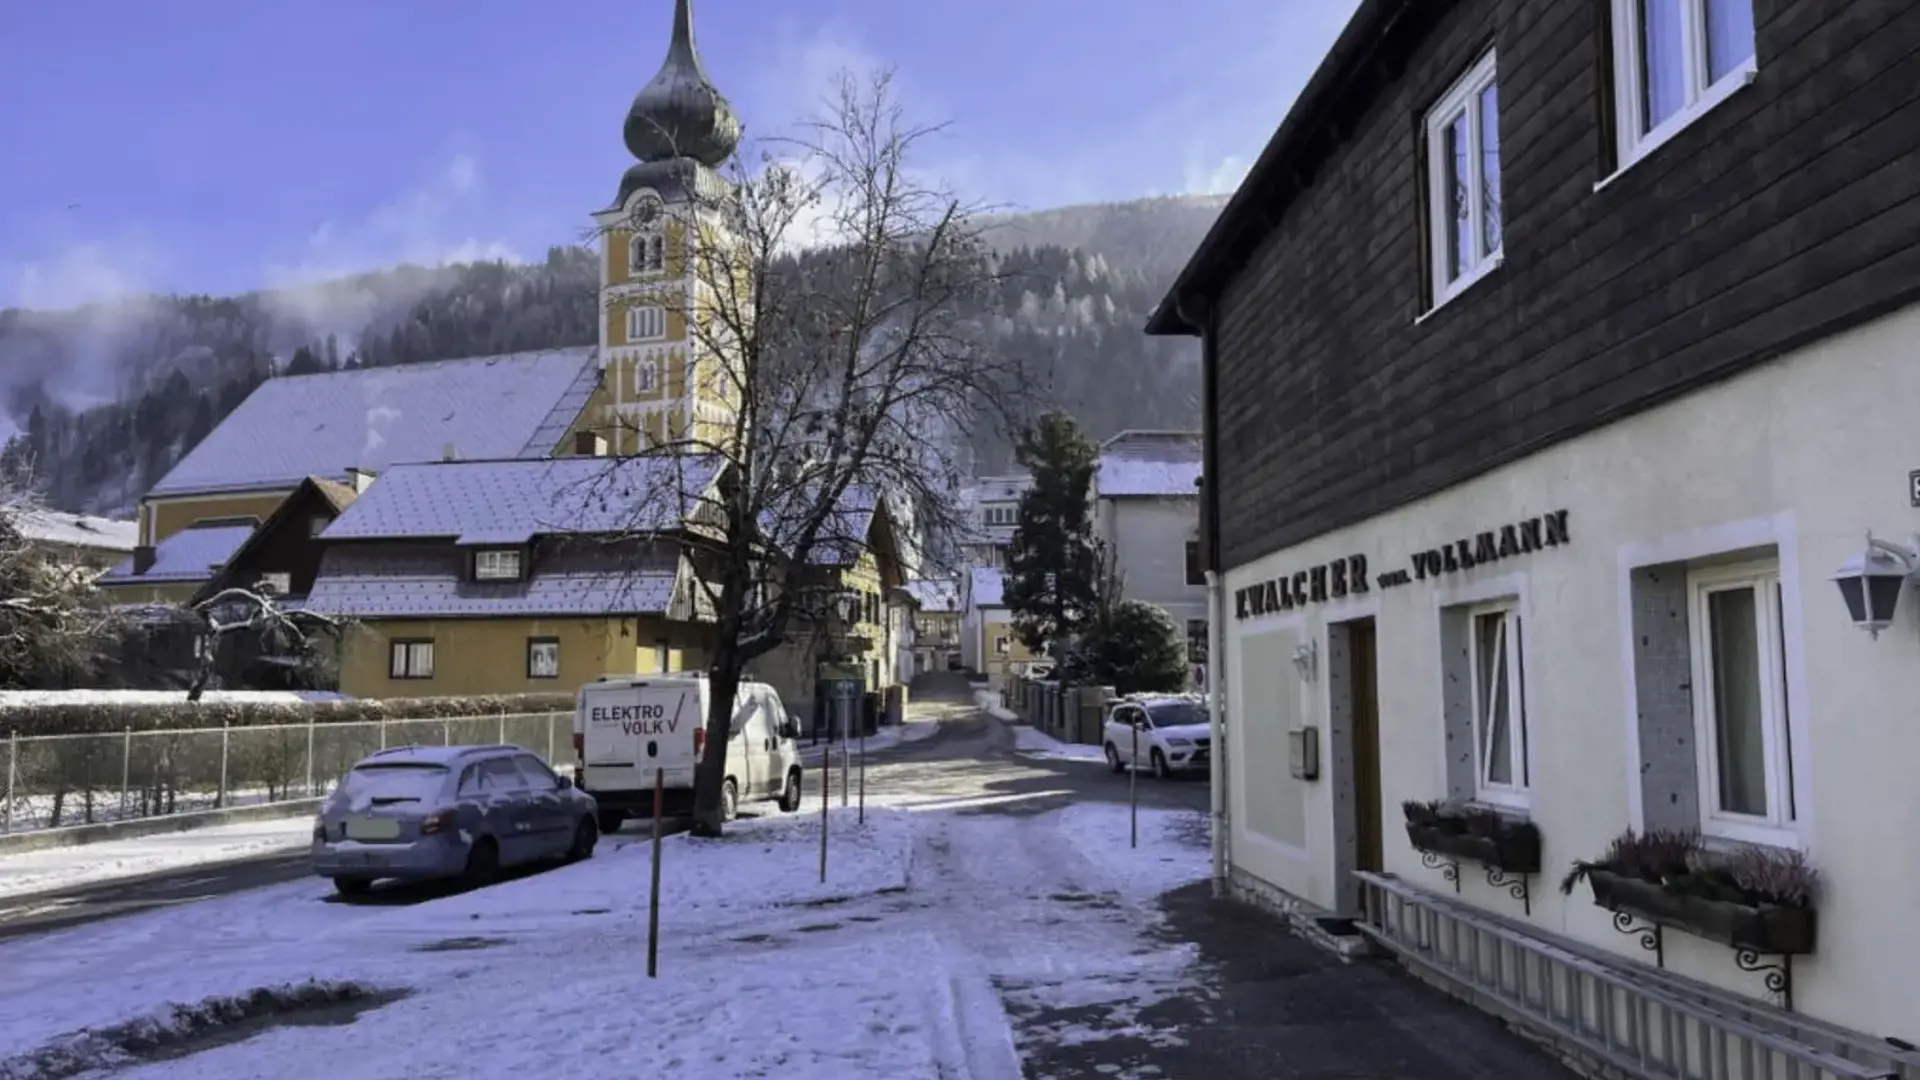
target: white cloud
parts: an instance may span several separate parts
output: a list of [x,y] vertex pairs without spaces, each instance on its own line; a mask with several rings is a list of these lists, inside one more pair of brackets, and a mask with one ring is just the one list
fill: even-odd
[[454,154],[427,179],[359,220],[330,219],[320,223],[310,234],[297,262],[269,265],[265,276],[272,286],[295,286],[406,262],[430,266],[484,259],[518,259],[518,253],[485,225],[487,205],[479,164],[470,154]]

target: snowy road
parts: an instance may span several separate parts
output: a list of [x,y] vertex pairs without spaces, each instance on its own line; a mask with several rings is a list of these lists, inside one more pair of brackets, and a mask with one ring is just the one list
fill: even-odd
[[[1019,752],[1013,730],[975,715],[869,769],[867,822],[833,800],[827,882],[819,881],[820,802],[815,787],[802,813],[742,822],[721,841],[669,840],[661,880],[661,977],[645,977],[648,848],[639,836],[619,838],[592,861],[483,889],[401,903],[338,903],[320,881],[301,880],[0,944],[0,1079],[63,1080],[112,1074],[135,1080],[482,1080],[558,1072],[799,1080],[1159,1080],[1195,1076],[1232,1080],[1359,1075],[1447,1080],[1565,1077],[1489,1024],[1381,966],[1346,968],[1285,934],[1205,902],[1204,782],[1145,783],[1139,848],[1128,847],[1127,783],[1097,763]],[[375,991],[372,999],[234,1022],[248,994],[309,980]]]

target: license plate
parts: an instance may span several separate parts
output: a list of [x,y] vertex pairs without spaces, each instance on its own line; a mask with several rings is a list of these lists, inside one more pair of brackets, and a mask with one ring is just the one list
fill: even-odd
[[352,818],[347,821],[345,832],[349,839],[369,841],[390,840],[398,839],[400,832],[399,822],[391,819],[375,818]]

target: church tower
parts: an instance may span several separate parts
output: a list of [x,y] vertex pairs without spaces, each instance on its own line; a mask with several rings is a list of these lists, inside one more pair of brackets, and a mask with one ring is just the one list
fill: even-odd
[[624,142],[638,162],[624,173],[614,204],[594,215],[601,246],[599,354],[610,413],[600,423],[615,454],[637,454],[688,437],[719,444],[731,429],[738,391],[723,369],[730,360],[713,349],[713,330],[702,331],[703,295],[710,295],[699,267],[700,245],[726,242],[725,219],[720,211],[733,189],[717,171],[737,148],[744,130],[731,106],[706,75],[693,40],[691,0],[677,0],[672,35],[662,68],[635,97],[624,121]]

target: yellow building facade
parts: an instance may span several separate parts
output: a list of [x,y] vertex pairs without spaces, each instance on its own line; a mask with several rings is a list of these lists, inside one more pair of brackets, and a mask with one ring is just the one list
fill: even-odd
[[529,618],[366,619],[353,625],[344,637],[339,690],[355,698],[377,698],[571,692],[605,674],[661,674],[704,668],[709,648],[701,628],[678,620],[651,617]]

